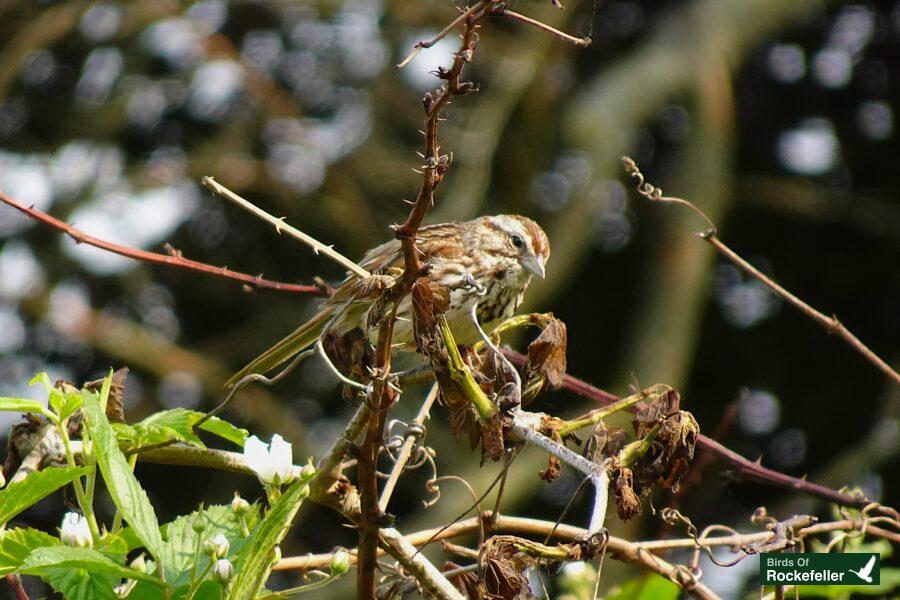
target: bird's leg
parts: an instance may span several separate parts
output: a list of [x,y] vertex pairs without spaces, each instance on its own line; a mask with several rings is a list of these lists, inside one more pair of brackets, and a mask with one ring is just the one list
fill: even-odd
[[512,392],[517,404],[521,403],[521,379],[517,369],[513,366],[482,328],[478,320],[477,313],[477,302],[472,305],[470,314],[474,327],[484,342],[486,346],[509,375],[511,380],[503,387],[507,387],[511,383],[513,387]]

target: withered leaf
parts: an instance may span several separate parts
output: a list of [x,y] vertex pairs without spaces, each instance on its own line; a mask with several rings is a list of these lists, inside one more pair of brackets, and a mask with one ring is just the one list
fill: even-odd
[[635,491],[633,473],[630,469],[623,467],[612,470],[610,477],[612,485],[615,495],[618,517],[624,521],[630,520],[632,518],[641,514],[642,510],[640,499]]
[[663,419],[647,453],[634,465],[634,474],[639,486],[644,487],[655,485],[665,489],[674,488],[687,472],[694,455],[695,445],[700,432],[698,425],[691,412],[680,410]]
[[[125,423],[124,404],[125,384],[129,370],[126,366],[117,370],[113,373],[109,395],[106,406],[106,414],[108,419],[112,422]],[[97,392],[102,389],[104,378],[84,383],[84,388]]]
[[[478,587],[479,584],[477,572],[469,571],[455,576],[452,580],[455,586],[470,600],[480,600],[481,596]],[[453,571],[461,566],[451,561],[445,561],[443,568],[443,572]]]
[[604,458],[616,455],[624,447],[627,437],[625,430],[621,428],[607,425],[601,420],[595,426],[587,442],[585,450],[585,456],[595,462],[601,462]]
[[561,473],[561,462],[555,455],[549,455],[547,468],[539,473],[539,477],[543,480],[549,483],[553,481],[559,477]]
[[526,573],[528,568],[534,564],[534,559],[518,549],[513,541],[514,536],[494,536],[487,540],[484,545],[483,563],[485,566],[484,577],[479,584],[480,598],[487,598],[493,600],[510,600],[531,599],[535,597],[531,591]]
[[559,389],[563,384],[563,377],[566,372],[567,364],[566,360],[567,330],[565,325],[561,320],[553,318],[544,328],[539,336],[529,345],[527,353],[527,360],[524,370],[524,387],[529,390],[537,389],[535,394],[546,389]]
[[644,437],[648,430],[652,429],[656,424],[670,415],[678,411],[680,406],[680,393],[670,388],[662,393],[657,395],[655,399],[644,409],[636,413],[632,420],[636,435],[640,438]]

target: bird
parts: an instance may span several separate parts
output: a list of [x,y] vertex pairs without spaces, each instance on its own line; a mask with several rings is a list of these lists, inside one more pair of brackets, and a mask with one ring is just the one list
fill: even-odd
[[873,569],[876,561],[876,556],[872,555],[864,567],[858,571],[851,569],[847,570],[856,575],[862,580],[868,583],[872,583],[873,579],[871,575]]
[[[456,341],[461,345],[473,344],[481,339],[477,326],[472,320],[473,304],[480,326],[486,329],[513,315],[521,303],[526,290],[534,277],[544,278],[550,247],[547,235],[535,221],[521,215],[493,215],[462,222],[452,222],[422,226],[416,234],[416,246],[432,289],[447,291],[448,307],[445,316]],[[359,329],[372,345],[377,339],[378,327],[372,325],[373,308],[378,305],[378,294],[372,294],[373,282],[350,274],[323,304],[317,314],[240,370],[225,385],[230,388],[250,374],[266,374],[322,339],[325,334],[340,336]],[[376,278],[400,274],[405,261],[399,240],[391,240],[368,251],[359,264]],[[400,301],[392,341],[396,347],[415,348],[410,298],[408,294]],[[389,314],[390,308],[379,306],[378,311]]]

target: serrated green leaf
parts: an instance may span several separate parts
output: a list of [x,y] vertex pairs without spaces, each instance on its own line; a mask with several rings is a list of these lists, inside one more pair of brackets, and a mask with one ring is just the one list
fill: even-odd
[[255,598],[267,579],[273,565],[271,553],[274,547],[279,544],[287,533],[295,516],[303,501],[309,494],[308,481],[298,480],[287,488],[279,499],[273,504],[265,518],[251,533],[249,540],[237,558],[235,566],[235,576],[230,585],[227,596],[229,600],[244,600],[248,598]]
[[113,588],[119,583],[117,579],[107,573],[91,573],[84,569],[54,568],[48,570],[44,578],[56,592],[60,594],[67,600],[118,600]]
[[[156,432],[162,432],[169,428],[168,435],[180,440],[201,447],[205,447],[194,431],[194,427],[205,415],[199,412],[187,410],[183,408],[177,408],[156,413],[138,423],[133,426],[136,433],[147,431],[149,435]],[[217,417],[212,417],[203,423],[200,428],[242,447],[248,434],[246,430],[237,427]],[[159,443],[167,440],[167,438],[151,441],[141,436],[141,444]]]
[[235,444],[240,447],[243,447],[245,441],[249,434],[248,430],[237,427],[230,423],[217,417],[212,417],[202,424],[200,428]]
[[[193,560],[197,542],[209,539],[218,534],[224,535],[230,542],[230,556],[236,556],[245,545],[247,540],[244,536],[240,524],[228,505],[215,505],[180,517],[165,525],[166,533],[162,556],[166,572],[166,580],[171,584],[177,586],[188,582],[189,573],[193,565]],[[259,506],[252,505],[246,516],[248,528],[252,530],[259,521]],[[203,519],[207,527],[199,534],[193,530],[192,523],[199,514]],[[209,562],[208,556],[201,554],[198,569],[201,573]]]
[[59,539],[45,532],[29,528],[19,528],[3,531],[0,535],[0,576],[11,573],[17,569],[33,550],[38,548],[56,546],[61,544]]
[[[55,393],[51,392],[50,399],[50,404],[54,411],[59,417],[60,421],[65,421],[83,405],[83,398],[82,394],[72,393],[73,392],[64,393],[54,389]],[[85,391],[83,393],[89,394],[92,392]]]
[[108,421],[103,405],[105,403],[109,388],[109,378],[106,379],[100,397],[85,397],[86,424],[92,441],[98,464],[111,497],[125,519],[146,548],[159,561],[162,544],[157,517],[146,493],[138,482],[118,444],[117,434]]
[[193,425],[200,419],[202,415],[194,411],[190,411],[182,408],[177,408],[156,413],[134,425],[136,432],[142,427],[146,428],[153,427],[162,427],[171,429],[178,439],[199,447],[205,447],[202,442],[193,431]]
[[20,412],[41,414],[54,419],[55,415],[41,402],[33,400],[27,399],[7,397],[0,397],[0,411],[9,412]]
[[[163,600],[164,594],[164,590],[146,583],[138,582],[137,584],[127,596],[127,600]],[[187,588],[175,589],[168,600],[177,600],[179,591],[182,595]]]
[[59,545],[60,546],[36,548],[25,560],[18,571],[22,574],[45,576],[53,569],[59,568],[66,569],[83,569],[93,574],[102,573],[110,575],[120,579],[130,579],[149,583],[161,586],[165,585],[158,579],[148,574],[137,571],[121,564],[102,553],[91,548],[81,548]]
[[42,470],[33,472],[20,481],[9,485],[0,492],[0,524],[4,524],[24,510],[52,493],[61,487],[88,473],[91,469],[84,467],[51,467]]

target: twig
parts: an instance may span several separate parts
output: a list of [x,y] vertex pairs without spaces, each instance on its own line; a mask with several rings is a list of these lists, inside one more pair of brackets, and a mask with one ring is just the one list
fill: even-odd
[[900,373],[895,370],[885,361],[877,355],[842,324],[836,315],[828,316],[812,307],[761,272],[722,242],[717,235],[717,228],[704,212],[691,202],[681,198],[663,196],[661,189],[645,181],[643,174],[633,159],[624,156],[623,160],[626,172],[636,180],[638,193],[653,202],[674,203],[684,206],[698,214],[711,228],[707,231],[696,234],[702,239],[708,242],[723,256],[744,271],[761,282],[779,297],[814,321],[818,323],[831,335],[836,335],[896,383],[900,385]]
[[369,272],[334,250],[332,246],[323,244],[307,234],[286,223],[284,218],[276,218],[220,184],[211,177],[206,176],[201,179],[202,184],[216,194],[233,202],[259,218],[271,224],[279,234],[284,232],[310,247],[316,255],[322,254],[333,260],[352,273],[364,278],[369,276]]
[[416,548],[395,529],[391,528],[381,530],[381,538],[383,546],[419,581],[431,597],[436,597],[445,600],[464,600],[464,596],[456,588],[436,567],[421,554],[417,552]]
[[394,489],[410,458],[414,447],[421,438],[420,432],[428,418],[431,407],[437,398],[439,389],[435,383],[429,391],[415,418],[407,429],[409,432],[404,441],[387,480],[384,485],[379,502],[379,506],[382,511],[386,511]]
[[[442,530],[430,529],[406,535],[405,539],[415,546],[421,546],[425,541],[450,539],[478,532],[478,519],[488,523],[493,518],[498,525],[493,530],[537,535],[547,544],[552,538],[575,539],[578,535],[579,528],[569,525],[533,519],[508,518],[499,515],[495,518],[491,512],[480,516],[460,521]],[[866,524],[865,519],[844,519],[838,521],[819,523],[794,531],[795,538],[803,538],[841,531],[863,531],[876,537],[882,537],[896,543],[896,533]],[[632,542],[610,535],[611,548],[615,548],[626,544],[638,551],[659,554],[671,551],[690,549],[697,547],[697,540],[693,538],[679,538]],[[775,537],[772,531],[757,532],[700,538],[703,546],[737,548],[762,544]],[[333,553],[326,553],[282,558],[274,570],[300,569],[305,570],[328,566]]]
[[540,21],[534,19],[527,16],[505,8],[500,14],[503,16],[507,16],[526,24],[533,26],[550,33],[558,37],[579,47],[588,47],[592,42],[590,37],[579,38],[566,33]]
[[404,68],[422,49],[426,49],[431,47],[446,36],[450,31],[466,19],[481,7],[476,4],[464,11],[438,34],[429,41],[420,41],[415,44],[414,49],[404,60],[397,64],[397,68]]
[[15,594],[17,600],[30,600],[30,599],[23,585],[19,574],[10,574],[5,576],[7,582],[9,586]]
[[323,296],[328,295],[323,288],[313,285],[298,285],[267,280],[259,276],[253,276],[223,268],[187,259],[179,255],[160,254],[122,246],[90,235],[33,207],[26,206],[0,191],[0,201],[53,228],[65,233],[78,243],[82,243],[123,256],[134,259],[217,276],[240,282],[255,289],[266,289],[284,292]]
[[[698,435],[697,445],[732,466],[740,476],[748,480],[793,490],[817,497],[830,502],[852,507],[861,508],[869,503],[868,499],[860,495],[845,493],[764,467],[760,463],[752,461],[744,457],[705,435]],[[611,404],[622,399],[607,391],[595,387],[570,375],[565,375],[563,379],[563,388],[580,396],[606,404]],[[512,350],[504,349],[504,353],[514,364],[523,365],[527,361],[526,357]],[[634,412],[643,407],[638,404],[628,409]]]

